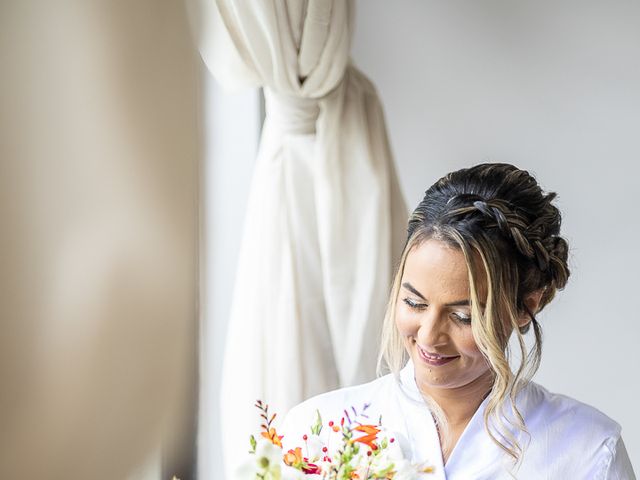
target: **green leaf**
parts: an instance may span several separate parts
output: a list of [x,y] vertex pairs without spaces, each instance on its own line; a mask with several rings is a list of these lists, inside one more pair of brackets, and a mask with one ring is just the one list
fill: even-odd
[[316,419],[314,424],[311,428],[311,433],[317,435],[321,434],[322,428],[322,419],[319,410],[316,410]]

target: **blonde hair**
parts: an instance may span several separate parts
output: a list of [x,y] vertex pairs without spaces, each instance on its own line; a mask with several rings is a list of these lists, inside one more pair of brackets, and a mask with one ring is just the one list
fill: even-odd
[[[493,373],[494,381],[484,414],[485,429],[492,440],[519,465],[524,455],[524,448],[519,438],[522,434],[530,438],[523,418],[516,404],[516,397],[538,369],[541,359],[542,333],[535,315],[552,300],[557,290],[564,288],[569,276],[567,264],[568,244],[559,234],[561,213],[551,203],[556,193],[544,194],[531,174],[508,164],[483,164],[453,172],[442,178],[429,189],[409,220],[408,235],[392,285],[383,327],[378,369],[380,375],[389,371],[397,376],[409,357],[395,323],[395,312],[407,257],[410,251],[429,239],[439,240],[462,252],[468,269],[471,306],[471,328],[474,339]],[[451,448],[446,414],[434,400],[426,396],[425,400],[430,408],[440,432],[444,450]],[[512,352],[508,343],[512,332],[516,333],[521,362],[514,373],[511,369]],[[529,311],[523,297],[537,290],[543,290],[537,313]],[[484,310],[480,306],[483,299],[479,298],[478,285],[482,277],[486,280],[486,298]],[[534,345],[528,352],[524,337],[532,325],[534,334]],[[526,326],[520,328],[518,320],[523,311],[532,319]],[[511,407],[513,419],[503,410],[507,400]],[[517,430],[517,435],[513,435],[510,426]]]

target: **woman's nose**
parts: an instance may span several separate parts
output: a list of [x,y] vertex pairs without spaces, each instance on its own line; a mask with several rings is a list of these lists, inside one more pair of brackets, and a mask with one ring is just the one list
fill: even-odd
[[419,344],[424,347],[437,347],[446,344],[448,341],[448,331],[447,322],[443,320],[441,313],[435,309],[431,309],[425,313],[420,323],[417,338]]

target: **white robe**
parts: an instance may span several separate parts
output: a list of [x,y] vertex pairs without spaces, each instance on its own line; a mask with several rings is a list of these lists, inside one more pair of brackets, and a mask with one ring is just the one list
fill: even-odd
[[519,469],[509,473],[510,459],[491,439],[484,428],[483,413],[488,400],[484,400],[471,419],[444,466],[438,435],[434,421],[416,385],[413,366],[410,360],[400,373],[399,382],[390,374],[368,383],[336,390],[316,396],[294,407],[287,415],[281,427],[284,451],[302,444],[301,439],[313,423],[316,409],[320,411],[324,420],[339,420],[344,416],[343,411],[353,406],[359,409],[366,403],[372,404],[367,411],[374,424],[381,414],[384,428],[392,431],[406,458],[417,463],[428,462],[436,468],[432,480],[471,480],[516,478],[520,479],[551,480],[609,479],[622,480],[636,479],[622,439],[620,425],[595,408],[563,395],[552,393],[534,382],[530,382],[520,393],[516,402],[531,435],[531,439]]

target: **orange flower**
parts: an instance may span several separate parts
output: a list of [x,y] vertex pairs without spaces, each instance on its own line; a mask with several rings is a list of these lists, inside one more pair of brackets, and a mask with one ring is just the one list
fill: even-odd
[[284,437],[282,435],[278,436],[275,428],[271,427],[268,431],[262,432],[261,435],[265,438],[269,440],[275,445],[279,447],[282,447],[281,439]]
[[317,474],[315,475],[323,474],[321,468],[315,464],[309,463],[307,458],[302,457],[302,451],[300,447],[298,447],[294,450],[290,450],[283,456],[283,460],[286,465],[296,468],[300,470],[306,474]]
[[377,435],[380,431],[379,427],[372,425],[360,425],[356,427],[353,430],[365,433],[366,434],[362,436],[351,440],[352,443],[358,442],[367,445],[370,449],[374,451],[380,448],[374,443],[377,439]]
[[295,450],[290,450],[284,455],[283,459],[285,464],[289,466],[296,466],[302,464],[303,460],[301,447],[296,447]]

